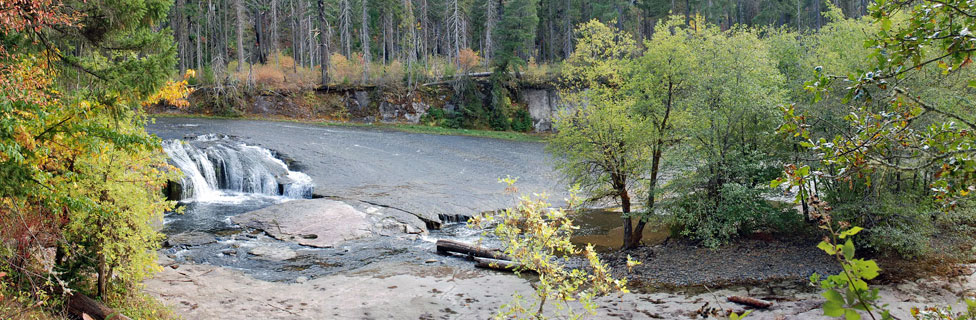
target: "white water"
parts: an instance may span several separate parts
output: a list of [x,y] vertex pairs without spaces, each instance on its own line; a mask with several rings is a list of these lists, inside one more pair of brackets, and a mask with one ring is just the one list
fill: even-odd
[[205,135],[189,141],[177,140],[168,140],[163,142],[164,151],[168,154],[173,164],[182,170],[184,175],[181,182],[183,189],[180,200],[185,202],[192,201],[233,203],[244,200],[254,195],[275,196],[282,196],[286,198],[311,198],[313,185],[311,178],[304,173],[291,171],[283,161],[274,157],[270,150],[233,141],[224,137],[213,135]]

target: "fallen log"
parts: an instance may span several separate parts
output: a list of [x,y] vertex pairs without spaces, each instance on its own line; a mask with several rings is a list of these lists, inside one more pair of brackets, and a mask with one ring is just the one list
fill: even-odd
[[472,257],[478,257],[495,259],[500,260],[511,260],[505,254],[498,250],[489,249],[453,240],[439,239],[436,243],[437,252],[439,253],[446,254],[450,252],[455,252],[468,255]]
[[503,271],[514,271],[522,265],[515,262],[507,260],[502,260],[486,258],[475,257],[476,264],[475,266],[479,268],[489,269]]
[[67,309],[68,312],[84,319],[86,316],[92,319],[99,320],[131,320],[130,318],[110,308],[99,302],[80,293],[75,292],[68,298]]
[[730,296],[726,299],[730,302],[749,306],[762,309],[769,308],[773,304],[772,302],[758,299],[749,297],[737,296]]

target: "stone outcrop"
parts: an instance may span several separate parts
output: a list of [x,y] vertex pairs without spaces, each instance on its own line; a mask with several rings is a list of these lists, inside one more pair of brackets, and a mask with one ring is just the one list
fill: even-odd
[[242,226],[262,230],[276,239],[293,242],[303,245],[317,247],[333,247],[342,242],[379,235],[386,236],[408,236],[427,233],[425,222],[414,215],[396,209],[374,206],[358,201],[349,203],[328,199],[307,199],[290,201],[240,215],[232,218],[233,222]]
[[523,102],[527,105],[528,111],[533,122],[534,131],[539,132],[547,132],[552,131],[553,119],[558,111],[559,99],[558,92],[554,89],[523,89],[522,94]]

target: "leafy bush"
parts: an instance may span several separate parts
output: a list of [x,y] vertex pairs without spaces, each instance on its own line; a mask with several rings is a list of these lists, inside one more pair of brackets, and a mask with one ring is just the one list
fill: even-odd
[[[580,319],[586,314],[595,315],[598,306],[594,298],[611,294],[628,292],[625,278],[617,279],[612,276],[607,265],[601,261],[593,246],[589,245],[582,249],[576,247],[570,240],[576,227],[564,208],[554,208],[544,195],[532,198],[526,195],[519,198],[518,206],[503,211],[476,216],[469,221],[469,225],[497,236],[505,246],[504,254],[509,257],[515,266],[512,271],[521,276],[523,272],[533,272],[539,275],[534,284],[536,299],[526,302],[518,292],[514,293],[512,302],[501,307],[494,319],[545,319],[545,304],[555,306],[556,318]],[[514,185],[518,178],[507,177],[498,181],[507,183],[507,193],[514,193],[518,190]],[[576,188],[565,201],[573,208],[579,201]],[[572,300],[581,304],[585,314],[568,305]],[[572,257],[584,258],[585,263],[573,264],[568,263]],[[628,258],[626,266],[631,267],[641,263]]]
[[511,126],[512,130],[522,132],[528,132],[533,129],[533,125],[531,117],[528,111],[523,109],[518,109],[515,113]]
[[790,225],[801,217],[790,210],[781,210],[776,208],[763,198],[763,191],[734,183],[724,184],[717,195],[708,195],[701,192],[694,193],[683,196],[671,204],[672,215],[671,222],[676,233],[699,240],[707,247],[717,247],[740,235],[747,234],[772,225]]
[[941,214],[932,198],[915,190],[900,190],[868,187],[863,181],[854,181],[850,184],[826,191],[824,201],[834,204],[833,217],[866,228],[864,235],[865,241],[861,242],[862,247],[884,254],[895,254],[908,258],[916,257],[926,253],[929,245],[929,241],[936,229],[932,216]]

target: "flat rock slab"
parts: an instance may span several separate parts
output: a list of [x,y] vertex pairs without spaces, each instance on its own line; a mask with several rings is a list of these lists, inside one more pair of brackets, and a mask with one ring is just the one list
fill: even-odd
[[311,199],[291,201],[243,214],[232,218],[233,222],[242,226],[264,230],[268,234],[276,239],[295,242],[302,245],[317,247],[332,247],[341,242],[367,237],[374,235],[371,221],[367,214],[343,202],[326,199]]
[[264,260],[280,261],[295,258],[297,255],[296,251],[289,248],[285,245],[261,245],[250,249],[249,252],[255,259]]
[[173,235],[168,237],[164,244],[166,247],[187,246],[198,246],[216,242],[216,239],[214,235],[202,232],[192,231]]

